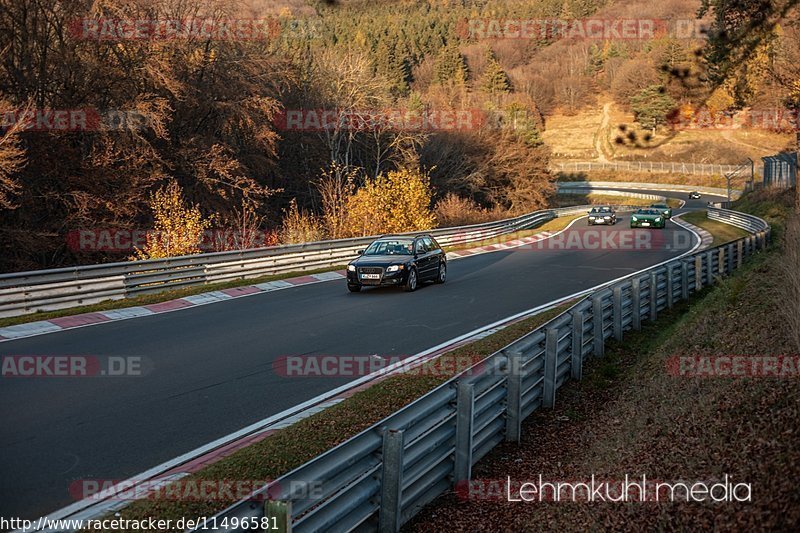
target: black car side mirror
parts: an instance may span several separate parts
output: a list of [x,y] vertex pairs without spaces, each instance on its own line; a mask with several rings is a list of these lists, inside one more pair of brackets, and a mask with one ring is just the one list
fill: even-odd
[[364,251],[365,250],[359,250],[356,252],[358,256],[363,255]]

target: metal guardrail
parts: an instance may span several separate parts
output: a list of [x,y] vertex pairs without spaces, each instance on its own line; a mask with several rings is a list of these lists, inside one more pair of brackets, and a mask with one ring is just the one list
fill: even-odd
[[[697,175],[716,175],[723,176],[727,173],[735,170],[739,165],[731,165],[673,162],[626,161],[601,162],[597,161],[579,161],[575,162],[558,162],[551,165],[554,170],[565,172],[573,172],[606,170],[617,171],[636,171],[660,173],[679,173]],[[758,172],[763,175],[763,165]]]
[[[689,192],[696,191],[701,193],[710,194],[718,196],[727,197],[728,192],[727,188],[720,188],[691,185],[651,183],[628,182],[586,181],[562,181],[557,183],[559,188],[595,190],[601,190],[605,193],[611,190],[628,189],[675,191],[678,192]],[[732,190],[732,198],[738,198],[742,193],[738,190]]]
[[215,516],[216,524],[226,531],[244,531],[265,519],[280,525],[280,531],[309,532],[332,531],[396,531],[437,496],[470,479],[472,467],[499,442],[520,440],[522,421],[541,407],[554,407],[558,390],[571,379],[581,380],[584,364],[589,357],[602,357],[607,339],[622,340],[626,331],[638,330],[644,320],[655,320],[659,313],[741,266],[744,259],[765,248],[771,235],[769,225],[757,217],[713,208],[709,212],[716,219],[744,224],[753,234],[742,239],[675,259],[597,288],[565,312],[364,431],[283,476],[256,493]]
[[[603,195],[643,199],[651,200],[661,202],[666,202],[667,198],[664,196],[626,191],[622,191],[611,189],[599,189]],[[570,182],[562,182],[557,184],[557,193],[560,194],[582,194],[581,195],[594,192],[594,190],[579,186],[574,187],[570,186]]]
[[751,233],[755,233],[761,231],[764,221],[758,217],[740,212],[708,206],[707,211],[707,215],[709,219],[719,221],[745,230]]
[[[49,311],[96,303],[107,300],[121,299],[183,287],[250,278],[343,265],[357,256],[357,251],[363,249],[377,237],[368,237],[317,242],[226,252],[209,253],[152,260],[122,262],[6,274],[0,275],[0,318],[43,311]],[[535,227],[555,217],[583,213],[590,205],[538,211],[510,219],[460,227],[446,228],[428,231],[444,246],[449,246],[484,240]]]

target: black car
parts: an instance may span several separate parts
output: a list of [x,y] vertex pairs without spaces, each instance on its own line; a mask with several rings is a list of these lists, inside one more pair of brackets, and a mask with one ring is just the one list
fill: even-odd
[[613,225],[617,223],[617,218],[615,210],[610,206],[596,206],[598,207],[593,207],[589,213],[588,220],[588,225],[602,224]]
[[694,191],[689,194],[689,198],[692,199],[699,199],[701,198],[701,194],[699,192],[695,191]]
[[446,254],[431,235],[418,235],[416,236],[384,236],[374,241],[362,252],[358,258],[350,262],[347,267],[347,287],[352,292],[359,292],[363,287],[378,286],[398,286],[409,292],[415,290],[420,282],[431,281],[444,284],[447,274]]

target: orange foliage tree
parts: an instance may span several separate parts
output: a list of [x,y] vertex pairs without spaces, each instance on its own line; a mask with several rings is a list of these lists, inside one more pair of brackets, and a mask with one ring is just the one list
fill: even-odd
[[372,235],[382,233],[398,233],[430,229],[435,226],[435,217],[431,209],[432,192],[428,175],[412,169],[402,169],[389,172],[369,181],[350,198],[347,205],[348,219],[348,227],[354,235]]

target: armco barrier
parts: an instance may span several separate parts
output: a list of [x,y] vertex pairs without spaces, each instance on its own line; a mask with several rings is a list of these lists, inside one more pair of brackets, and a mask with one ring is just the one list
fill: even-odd
[[708,218],[741,228],[751,233],[756,233],[760,231],[762,227],[763,220],[757,217],[743,213],[724,209],[709,207],[707,211]]
[[[635,161],[608,161],[604,162],[596,161],[574,161],[572,162],[558,162],[551,165],[552,170],[563,172],[617,171],[630,171],[660,173],[673,173],[699,175],[716,175],[723,176],[729,173],[735,172],[740,169],[742,165],[728,165],[705,163],[665,162]],[[763,175],[763,165],[755,169],[759,175]]]
[[[249,499],[235,504],[214,517],[227,531],[244,531],[265,517],[287,526],[281,530],[298,532],[395,531],[440,494],[469,479],[473,465],[501,441],[520,441],[522,421],[541,407],[554,407],[558,390],[570,379],[581,379],[583,366],[589,356],[602,357],[607,339],[623,340],[626,331],[639,329],[644,320],[654,320],[659,313],[714,282],[715,278],[738,268],[744,259],[767,246],[771,229],[761,218],[715,209],[714,216],[720,220],[745,222],[753,234],[740,240],[675,259],[595,289],[563,313],[366,430],[276,480]],[[258,501],[268,493],[271,501]]]
[[[621,191],[610,189],[601,189],[602,195],[607,196],[616,196],[651,200],[654,202],[666,202],[668,199],[664,196],[625,191]],[[558,194],[578,194],[583,195],[594,191],[581,187],[570,187],[570,183],[557,183],[557,190]]]
[[[625,189],[654,190],[664,191],[689,192],[695,191],[706,194],[727,197],[727,189],[723,188],[719,188],[690,185],[651,183],[628,182],[583,181],[562,181],[558,183],[558,189],[581,189],[589,191],[594,190],[601,190],[603,191]],[[737,199],[742,193],[742,191],[736,190],[732,190],[732,198]]]
[[[6,274],[0,275],[0,318],[42,311],[48,311],[96,303],[104,300],[119,299],[190,286],[343,265],[357,256],[357,251],[366,247],[375,237],[358,238],[184,256],[165,259],[123,262]],[[535,227],[556,217],[584,213],[590,205],[538,211],[510,219],[468,226],[439,229],[428,231],[444,246],[480,241]]]

